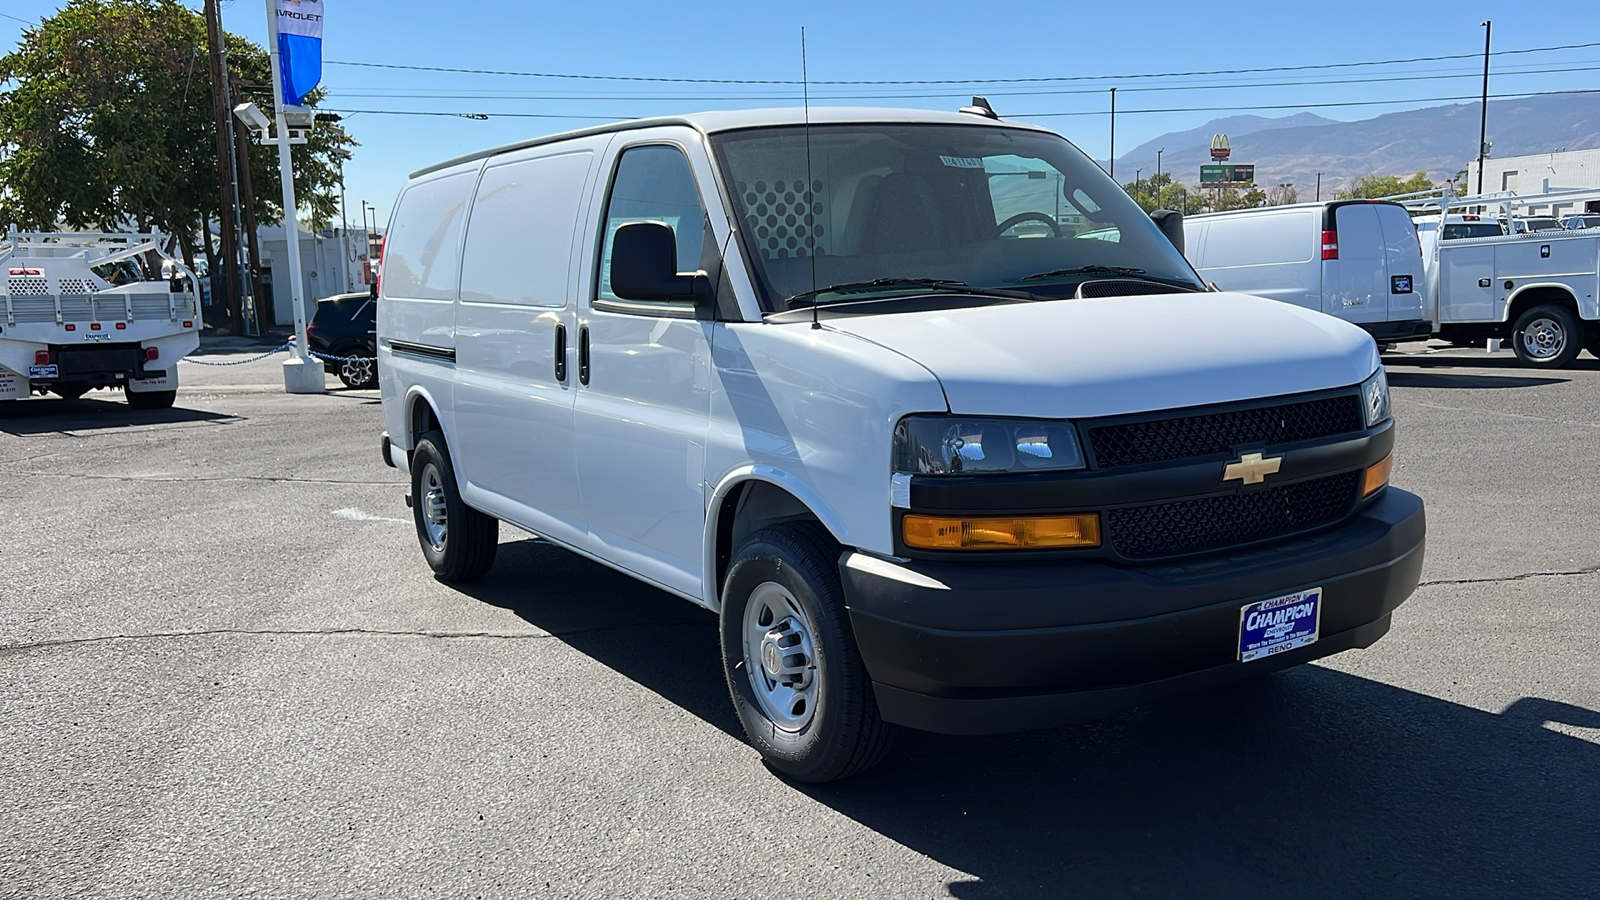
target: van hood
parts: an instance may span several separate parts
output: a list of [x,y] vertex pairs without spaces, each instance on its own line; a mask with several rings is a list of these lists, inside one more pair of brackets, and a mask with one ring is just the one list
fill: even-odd
[[952,414],[1073,418],[1108,416],[1243,400],[1355,385],[1378,367],[1377,348],[1367,332],[1338,319],[1284,303],[1241,294],[1211,292],[1098,299],[1048,301],[960,309],[840,317],[827,322],[827,327],[881,345],[925,366],[940,381]]

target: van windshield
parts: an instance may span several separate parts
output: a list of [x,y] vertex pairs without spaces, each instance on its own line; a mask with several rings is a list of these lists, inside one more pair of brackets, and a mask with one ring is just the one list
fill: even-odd
[[808,167],[806,130],[800,126],[770,127],[714,134],[711,141],[731,194],[745,249],[768,312],[895,293],[973,290],[973,303],[992,302],[994,295],[1044,299],[1072,296],[1083,280],[1131,277],[1177,291],[1203,289],[1193,270],[1143,211],[1093,162],[1064,139],[1048,133],[986,126],[895,124],[810,126]]

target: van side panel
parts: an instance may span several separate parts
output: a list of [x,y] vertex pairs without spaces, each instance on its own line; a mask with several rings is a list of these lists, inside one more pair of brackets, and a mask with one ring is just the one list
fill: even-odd
[[593,172],[596,147],[562,143],[491,161],[481,176],[467,226],[456,328],[457,352],[455,463],[464,496],[478,508],[560,541],[582,546],[585,534],[572,440],[574,396],[570,360],[563,378],[557,378],[557,334],[562,330],[562,360],[574,355],[575,277],[571,257],[583,212],[581,204]]
[[1204,280],[1215,283],[1224,290],[1248,293],[1316,310],[1322,309],[1318,213],[1307,209],[1287,209],[1278,211],[1208,217],[1197,223],[1205,230],[1198,258],[1190,257]]
[[476,176],[475,168],[446,170],[409,184],[397,202],[385,243],[378,320],[380,385],[387,428],[393,441],[405,449],[412,449],[414,436],[409,434],[406,398],[416,386],[438,400],[441,425],[449,435],[453,430],[452,405],[455,361],[454,310],[463,223]]

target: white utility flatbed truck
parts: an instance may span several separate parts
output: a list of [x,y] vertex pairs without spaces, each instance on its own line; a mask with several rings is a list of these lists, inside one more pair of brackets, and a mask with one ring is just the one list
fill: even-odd
[[[1491,338],[1507,341],[1523,364],[1545,368],[1565,367],[1585,349],[1600,358],[1600,228],[1569,231],[1544,231],[1433,241],[1425,252],[1425,310],[1435,322],[1435,335],[1456,344],[1477,345]],[[1444,214],[1465,206],[1524,206],[1537,198],[1457,198],[1449,196],[1415,203],[1441,207]]]
[[[197,348],[200,323],[196,301],[199,286],[193,272],[161,250],[162,234],[44,233],[11,231],[0,246],[0,265],[6,273],[0,322],[0,400],[19,400],[49,392],[72,400],[96,388],[122,388],[131,407],[166,408],[174,403],[178,381],[176,362]],[[130,281],[115,285],[104,275],[114,275],[120,262],[154,252],[174,274],[170,279]]]

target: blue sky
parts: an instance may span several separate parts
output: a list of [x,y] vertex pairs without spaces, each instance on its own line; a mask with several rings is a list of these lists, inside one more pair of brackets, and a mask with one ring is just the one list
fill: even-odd
[[[1334,119],[1359,119],[1479,93],[1482,63],[1473,59],[1248,75],[1134,78],[1145,74],[1343,63],[1482,52],[1482,19],[1493,18],[1496,51],[1600,42],[1600,13],[1590,1],[1545,0],[1536,15],[1503,2],[1176,3],[987,2],[818,2],[777,6],[696,0],[551,3],[326,0],[325,71],[329,109],[487,113],[488,121],[449,116],[351,114],[344,124],[361,143],[346,171],[349,217],[359,223],[363,200],[385,217],[408,172],[453,155],[619,117],[722,108],[799,105],[797,85],[682,84],[435,73],[336,65],[332,61],[652,78],[795,80],[800,74],[799,28],[806,26],[813,104],[956,108],[974,92],[986,94],[1001,114],[1048,125],[1099,159],[1108,151],[1107,87],[1118,86],[1118,153],[1165,132],[1195,127],[1242,107],[1280,106],[1253,111],[1271,117],[1306,110]],[[1600,46],[1582,49],[1495,57],[1492,94],[1600,87]],[[0,0],[0,35],[9,47],[25,26],[63,6],[61,0]],[[1077,78],[1124,75],[1116,80],[848,87],[814,82],[856,80]],[[222,13],[228,30],[265,42],[265,2],[225,0]],[[1399,101],[1390,105],[1316,107],[1315,104]],[[1142,113],[1137,110],[1176,108],[1195,111]]]

